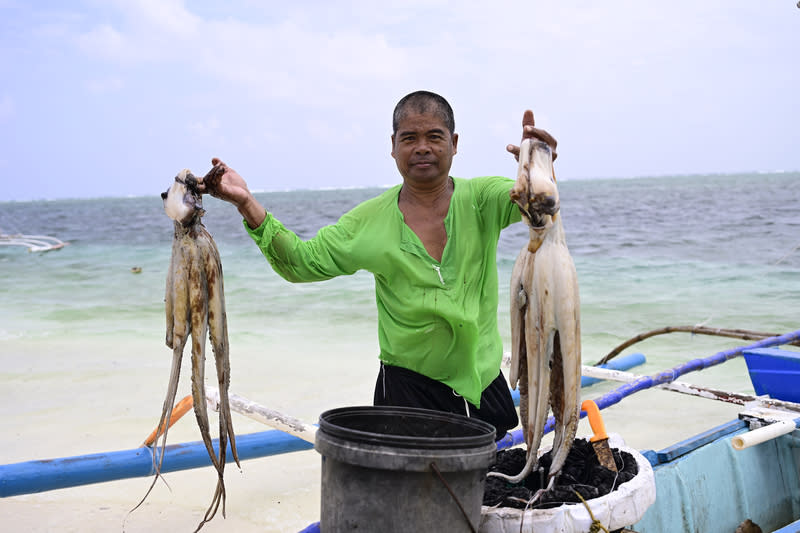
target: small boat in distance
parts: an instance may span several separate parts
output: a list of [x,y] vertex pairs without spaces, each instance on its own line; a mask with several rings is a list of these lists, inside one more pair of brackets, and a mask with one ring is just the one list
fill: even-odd
[[54,237],[41,235],[5,234],[0,229],[0,246],[6,245],[11,246],[26,246],[29,252],[43,252],[60,249],[69,244]]

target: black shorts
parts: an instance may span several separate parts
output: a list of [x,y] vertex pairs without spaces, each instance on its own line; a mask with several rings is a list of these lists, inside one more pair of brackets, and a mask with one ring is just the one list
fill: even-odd
[[395,406],[423,408],[459,414],[480,419],[494,426],[496,430],[496,440],[500,439],[510,430],[517,426],[519,420],[505,376],[500,372],[496,379],[482,392],[479,408],[468,402],[447,385],[418,373],[401,367],[382,364],[375,386],[374,406]]

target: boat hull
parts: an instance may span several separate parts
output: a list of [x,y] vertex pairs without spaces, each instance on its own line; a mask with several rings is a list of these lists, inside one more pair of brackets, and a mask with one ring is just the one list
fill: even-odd
[[800,352],[774,348],[763,348],[744,351],[743,353],[754,389],[757,395],[769,395],[771,398],[800,403],[800,363]]
[[800,430],[743,450],[735,450],[731,444],[731,439],[748,431],[746,424],[737,420],[661,451],[645,453],[654,465],[657,499],[634,528],[638,533],[679,533],[733,531],[748,517],[764,531],[774,531],[800,518],[800,480],[797,474],[800,467],[800,455],[797,451],[800,444]]

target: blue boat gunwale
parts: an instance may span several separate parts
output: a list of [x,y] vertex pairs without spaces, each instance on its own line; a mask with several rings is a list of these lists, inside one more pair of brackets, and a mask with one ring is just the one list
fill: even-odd
[[746,356],[749,355],[759,355],[788,360],[799,365],[800,365],[800,351],[791,350],[783,348],[771,347],[769,348],[756,348],[743,350],[742,354]]
[[740,432],[745,432],[749,430],[747,423],[740,419],[736,419],[715,427],[669,446],[658,451],[648,450],[643,450],[642,454],[646,457],[653,467],[655,467],[669,463],[678,459],[705,445]]

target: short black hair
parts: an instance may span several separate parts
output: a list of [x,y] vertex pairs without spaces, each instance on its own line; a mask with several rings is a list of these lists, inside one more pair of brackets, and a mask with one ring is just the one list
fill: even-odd
[[399,122],[413,112],[420,113],[432,113],[438,116],[443,122],[452,136],[454,134],[455,126],[453,110],[445,98],[435,93],[429,91],[420,90],[411,93],[402,98],[397,104],[394,110],[393,117],[393,134],[396,134]]

